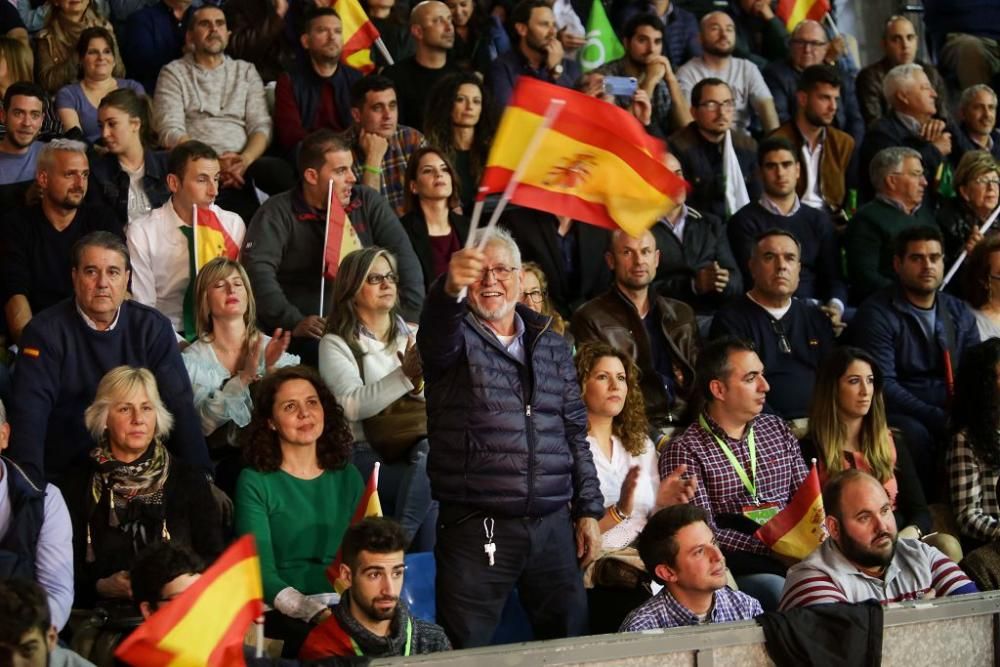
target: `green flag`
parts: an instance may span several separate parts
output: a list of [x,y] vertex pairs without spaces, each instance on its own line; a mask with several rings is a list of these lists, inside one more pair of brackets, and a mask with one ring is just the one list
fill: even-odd
[[609,21],[601,0],[593,0],[587,27],[586,43],[580,52],[579,59],[584,72],[589,72],[609,62],[619,59],[625,55],[625,50],[615,33]]

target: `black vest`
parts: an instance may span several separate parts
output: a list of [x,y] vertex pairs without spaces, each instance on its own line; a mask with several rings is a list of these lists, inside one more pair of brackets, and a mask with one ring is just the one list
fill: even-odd
[[4,457],[0,457],[6,468],[8,492],[8,498],[11,508],[11,521],[6,533],[0,540],[0,580],[15,578],[35,580],[35,558],[38,541],[44,518],[45,492],[37,488],[14,462]]

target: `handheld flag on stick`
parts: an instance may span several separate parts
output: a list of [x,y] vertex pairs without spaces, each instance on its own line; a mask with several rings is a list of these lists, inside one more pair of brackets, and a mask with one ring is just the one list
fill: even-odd
[[328,189],[326,225],[325,230],[323,264],[321,283],[319,315],[324,316],[324,304],[325,280],[335,280],[341,262],[349,253],[362,248],[362,244],[350,221],[344,208],[334,193],[333,182],[331,178]]
[[374,71],[375,66],[371,58],[370,48],[374,45],[379,46],[390,65],[393,63],[387,52],[377,29],[366,14],[357,0],[336,0],[333,7],[341,19],[343,34],[343,45],[341,60],[348,65],[367,74]]
[[[378,517],[383,516],[382,510],[378,493],[378,480],[380,463],[376,462],[365,489],[361,497],[350,522],[351,526],[355,525],[367,517],[373,516]],[[338,594],[342,594],[348,587],[347,582],[340,577],[340,566],[343,560],[339,549],[334,560],[328,567],[326,571],[327,577]]]
[[814,459],[811,469],[788,505],[755,532],[756,536],[778,554],[802,560],[822,543],[826,536],[823,524],[825,516],[817,467]]
[[625,50],[614,31],[608,18],[601,0],[593,0],[586,31],[586,43],[580,52],[579,59],[584,72],[589,72],[600,67],[605,64],[622,58],[625,54]]
[[122,643],[115,652],[115,657],[125,663],[138,667],[191,667],[209,665],[226,666],[245,665],[242,646],[247,628],[263,611],[260,565],[252,535],[247,535],[236,542],[182,594],[159,609]]
[[731,216],[750,202],[749,196],[743,176],[741,167],[732,142],[732,130],[727,130],[724,141],[723,154],[723,176],[725,184],[725,189],[724,193],[727,216]]
[[[943,291],[947,285],[955,276],[968,254],[964,249],[948,271],[943,280],[939,290]],[[980,232],[985,235],[986,231],[994,224],[1000,211],[1000,206],[997,206],[980,228]]]
[[193,213],[192,222],[194,229],[194,247],[196,272],[213,259],[220,257],[226,257],[233,260],[237,259],[239,254],[239,246],[222,224],[215,212],[210,208],[201,208],[195,205]]
[[830,4],[828,0],[780,0],[775,8],[775,14],[785,22],[786,28],[790,33],[802,20],[809,19],[821,22],[830,11]]

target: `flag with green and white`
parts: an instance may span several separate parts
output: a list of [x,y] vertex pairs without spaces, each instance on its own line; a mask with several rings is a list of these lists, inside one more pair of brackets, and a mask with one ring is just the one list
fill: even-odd
[[598,68],[607,63],[619,59],[625,55],[625,50],[615,33],[608,18],[601,0],[593,0],[593,3],[587,25],[586,43],[580,51],[579,58],[583,71],[588,72]]

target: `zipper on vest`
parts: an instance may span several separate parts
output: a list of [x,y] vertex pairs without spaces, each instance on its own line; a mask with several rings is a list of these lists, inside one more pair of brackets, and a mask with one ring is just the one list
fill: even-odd
[[531,418],[531,405],[529,404],[527,404],[525,413],[527,417]]

